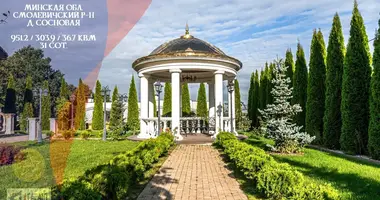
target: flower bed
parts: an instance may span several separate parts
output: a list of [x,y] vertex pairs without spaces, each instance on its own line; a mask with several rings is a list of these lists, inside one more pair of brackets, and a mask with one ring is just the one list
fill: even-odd
[[125,199],[130,187],[138,181],[142,179],[145,171],[152,167],[153,164],[158,161],[159,158],[167,153],[169,149],[174,143],[173,136],[168,133],[163,133],[155,139],[150,139],[140,143],[136,148],[123,154],[116,156],[108,164],[101,165],[86,171],[84,175],[76,179],[65,180],[61,187],[57,186],[53,188],[53,199]]
[[0,144],[0,166],[6,165],[10,165],[14,163],[16,161],[20,161],[24,159],[24,153],[21,152],[22,149],[20,147],[16,147],[12,145]]
[[261,149],[239,141],[233,134],[224,132],[217,135],[216,144],[220,146],[231,160],[235,163],[236,167],[244,173],[247,178],[253,180],[255,188],[263,195],[268,198],[275,199],[317,199],[315,200],[324,199],[339,199],[337,191],[329,185],[316,185],[305,181],[303,174],[297,171],[287,164],[279,163],[277,162],[269,155],[265,151]]

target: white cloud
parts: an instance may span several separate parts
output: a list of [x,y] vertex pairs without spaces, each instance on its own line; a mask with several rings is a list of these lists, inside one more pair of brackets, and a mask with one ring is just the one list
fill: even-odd
[[[104,61],[99,77],[102,83],[111,86],[118,84],[120,92],[128,92],[131,74],[136,74],[131,67],[132,62],[139,57],[147,55],[159,45],[169,40],[177,38],[184,33],[185,22],[189,22],[191,34],[199,38],[213,43],[226,53],[241,60],[244,65],[238,76],[240,83],[242,99],[246,102],[249,83],[249,77],[254,70],[259,70],[265,62],[273,60],[276,56],[283,57],[287,48],[292,48],[294,54],[296,50],[297,38],[301,41],[304,48],[307,61],[309,56],[309,46],[313,29],[319,27],[323,31],[326,45],[327,44],[333,16],[336,12],[340,13],[346,42],[347,42],[353,1],[341,0],[321,0],[317,1],[303,0],[290,0],[286,1],[274,0],[259,1],[245,0],[211,0],[207,1],[199,0],[172,0],[168,1],[153,1],[143,17]],[[369,38],[373,37],[379,16],[376,8],[380,8],[380,0],[358,0],[359,7],[365,22]],[[196,99],[196,87],[191,87],[192,99]],[[250,31],[261,28],[258,32]],[[277,24],[282,20],[283,24]],[[140,85],[137,78],[137,85]]]

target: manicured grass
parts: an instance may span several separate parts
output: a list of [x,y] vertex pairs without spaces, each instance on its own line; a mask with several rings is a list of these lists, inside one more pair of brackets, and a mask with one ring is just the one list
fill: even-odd
[[[350,158],[343,155],[334,154],[306,148],[303,155],[272,155],[277,161],[287,163],[291,165],[304,174],[306,178],[310,181],[318,183],[328,183],[338,190],[343,200],[344,199],[366,199],[371,200],[376,199],[380,199],[380,166],[375,164]],[[246,142],[253,145],[266,149],[265,147],[267,143],[273,144],[273,141],[261,137],[251,136]]]
[[[52,143],[46,142],[42,144],[37,144],[34,142],[25,142],[15,143],[15,145],[26,147],[28,152],[27,159],[19,163],[8,166],[4,166],[0,167],[0,199],[6,199],[6,188],[31,188],[48,187],[53,185],[56,183],[56,179],[62,180],[62,175],[66,178],[74,178],[83,174],[86,170],[109,161],[113,157],[118,154],[129,150],[137,146],[138,143],[126,140],[122,141],[109,141],[105,142],[97,140],[76,140],[72,141],[56,141]],[[57,173],[61,175],[57,177]]]

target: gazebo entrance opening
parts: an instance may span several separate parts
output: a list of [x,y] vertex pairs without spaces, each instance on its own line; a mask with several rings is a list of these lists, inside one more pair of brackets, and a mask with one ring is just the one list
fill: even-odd
[[[175,136],[176,140],[182,140],[184,136],[191,134],[202,133],[210,135],[214,137],[221,131],[230,131],[236,133],[233,127],[235,127],[234,99],[234,91],[228,92],[228,99],[223,99],[223,95],[227,88],[224,86],[224,82],[233,83],[238,71],[241,69],[242,65],[240,61],[234,58],[228,56],[218,48],[209,43],[191,36],[187,27],[186,33],[179,38],[168,42],[155,49],[150,55],[137,59],[133,64],[133,68],[138,72],[140,80],[140,131],[139,138],[150,138],[158,136],[158,118],[154,116],[154,101],[156,101],[154,89],[154,83],[158,82],[167,82],[171,83],[171,100],[172,108],[170,117],[164,117],[160,114],[160,126],[163,131],[170,129]],[[194,83],[206,83],[208,88],[208,117],[194,117],[182,116],[181,109],[181,86],[183,82]],[[228,116],[224,117],[224,101],[228,101]]]

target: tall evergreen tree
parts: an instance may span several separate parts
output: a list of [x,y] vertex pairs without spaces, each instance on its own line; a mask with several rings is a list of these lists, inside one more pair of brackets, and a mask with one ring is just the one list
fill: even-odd
[[59,93],[60,97],[61,98],[68,99],[69,93],[67,86],[67,84],[63,76],[61,79],[61,80],[60,95]]
[[109,122],[110,129],[115,129],[122,124],[123,118],[123,104],[119,97],[118,87],[116,86],[115,85],[112,96],[112,104],[110,114],[110,124]]
[[266,74],[267,70],[267,64],[266,62],[266,66],[263,70],[262,69],[260,73],[259,94],[259,106],[257,106],[261,109],[264,109],[266,105],[266,98],[267,82],[267,78]]
[[134,131],[139,129],[139,115],[138,100],[136,88],[134,78],[133,76],[131,82],[129,89],[128,104],[128,108],[127,125],[129,130],[133,130]]
[[79,79],[79,82],[78,87],[76,91],[76,104],[75,109],[76,107],[75,116],[75,121],[74,125],[76,130],[84,130],[85,128],[84,119],[85,121],[85,111],[86,95],[86,91],[85,91],[87,86],[83,83],[81,79]]
[[253,117],[254,115],[252,122],[254,127],[258,127],[259,125],[259,111],[258,111],[260,103],[260,96],[259,98],[260,92],[260,87],[259,76],[259,72],[256,70],[254,78],[254,82],[253,103]]
[[252,72],[250,79],[250,83],[248,95],[248,107],[247,109],[248,113],[248,117],[251,121],[253,117],[252,114],[253,104],[254,82],[254,78],[255,74],[253,73]]
[[181,89],[182,96],[181,94],[182,100],[181,98],[182,104],[181,104],[182,106],[182,112],[183,116],[187,116],[191,113],[190,100],[190,94],[188,86],[188,83],[183,83],[182,86],[182,91]]
[[370,117],[369,130],[368,148],[370,156],[375,159],[380,159],[380,19],[379,21],[379,28],[374,42],[373,65],[374,70],[372,75],[371,84],[371,90],[370,95],[371,93],[370,104]]
[[167,82],[166,82],[164,87],[164,97],[163,108],[162,115],[165,116],[171,116],[172,102],[172,98],[171,93],[172,95],[171,88],[171,83]]
[[28,118],[29,118],[33,117],[34,113],[33,106],[33,99],[32,84],[32,80],[31,76],[28,76],[26,79],[26,86],[24,100],[24,106],[23,111],[21,115],[20,125],[20,129],[23,131],[26,131],[28,126]]
[[236,78],[234,82],[235,98],[235,122],[237,127],[235,128],[239,128],[238,125],[239,125],[242,118],[242,110],[241,101],[240,90],[239,83],[237,79]]
[[343,71],[342,94],[342,103],[341,107],[342,111],[342,131],[340,139],[341,150],[342,150],[348,153],[358,154],[365,153],[367,149],[369,116],[369,98],[370,80],[371,72],[369,50],[368,39],[362,17],[358,9],[356,0],[354,4],[353,15],[351,21],[350,36],[347,47],[347,51],[345,59]]
[[197,116],[205,118],[209,117],[208,116],[208,110],[207,105],[206,92],[204,83],[201,83],[198,91],[197,104]]
[[332,27],[329,38],[329,42],[327,50],[327,58],[326,89],[325,109],[324,118],[324,129],[323,133],[324,143],[325,146],[331,149],[339,149],[340,147],[339,140],[341,132],[341,102],[342,80],[343,69],[345,52],[344,39],[342,28],[339,16],[336,12],[334,17]]
[[306,111],[307,91],[307,87],[308,75],[305,57],[304,52],[302,45],[298,42],[297,49],[296,60],[294,77],[293,78],[293,95],[292,104],[298,104],[301,106],[302,112],[300,112],[296,115],[295,116],[295,121],[297,125],[305,127]]
[[5,100],[4,107],[4,113],[16,113],[16,100],[15,85],[15,81],[13,76],[11,73],[8,78],[8,83],[7,87]]
[[286,52],[285,67],[286,65],[287,69],[286,76],[290,78],[290,87],[293,87],[293,82],[294,66],[293,55],[291,49],[288,49]]
[[314,30],[311,46],[311,50],[309,68],[309,72],[307,93],[306,116],[306,132],[311,135],[317,138],[313,141],[318,144],[322,144],[323,135],[323,122],[325,98],[325,93],[326,65],[325,61],[326,57],[325,43],[324,41],[322,32]]
[[50,126],[51,108],[51,100],[49,88],[49,84],[47,80],[45,80],[43,84],[43,89],[47,91],[47,94],[42,96],[42,111],[41,122],[42,130],[50,130]]
[[95,130],[102,130],[103,128],[104,123],[103,110],[103,99],[101,91],[102,90],[100,81],[98,80],[97,79],[96,85],[94,99],[94,107],[92,119],[92,129]]
[[272,81],[274,78],[274,73],[275,63],[270,63],[267,73],[267,78],[266,82],[267,86],[266,93],[266,105],[274,103],[273,102],[273,95],[271,94],[272,88],[273,90],[274,84],[273,85]]

